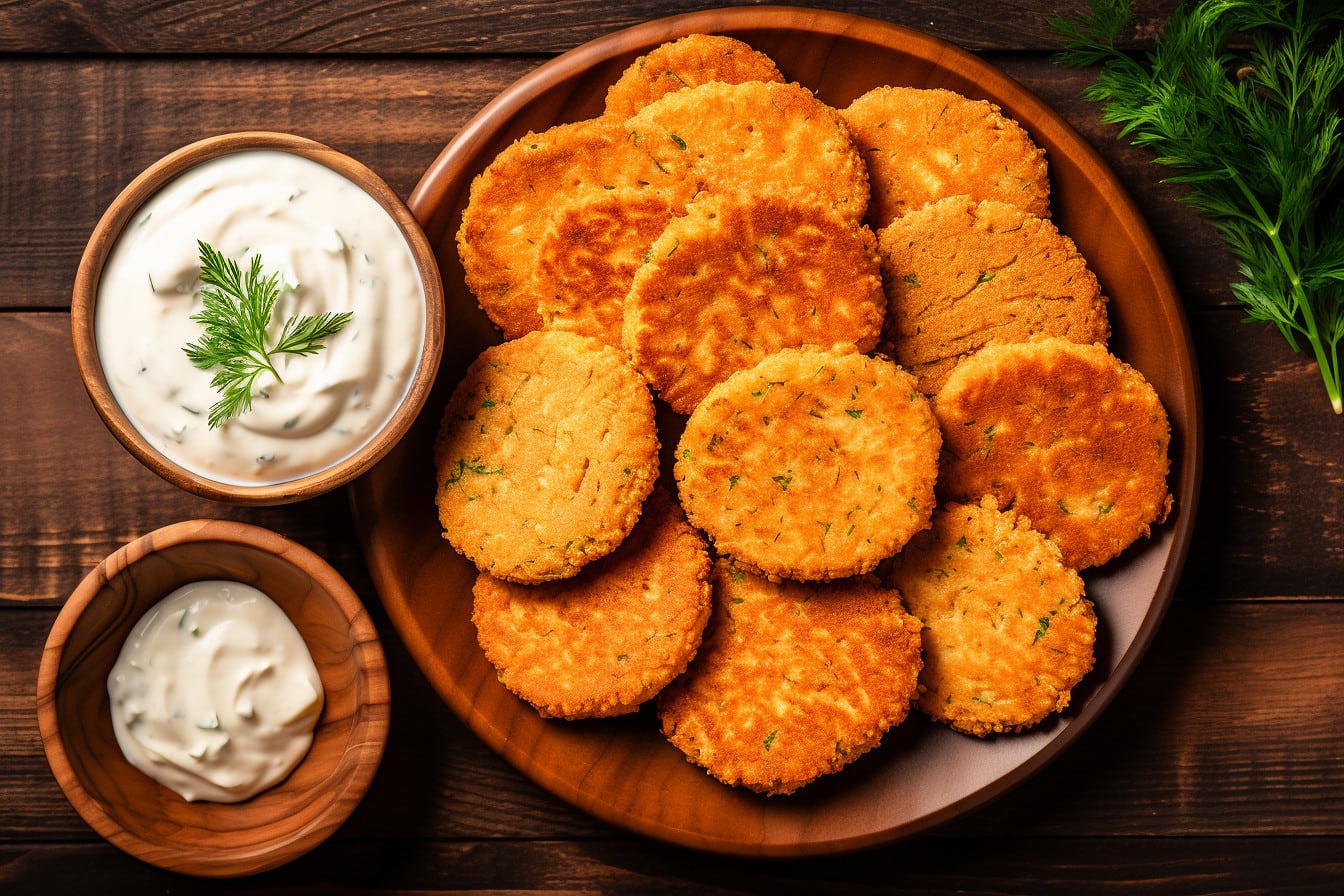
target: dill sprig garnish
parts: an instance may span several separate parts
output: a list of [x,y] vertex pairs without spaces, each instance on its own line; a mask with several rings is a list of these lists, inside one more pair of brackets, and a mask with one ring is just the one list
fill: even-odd
[[326,346],[322,340],[338,332],[353,318],[353,312],[329,312],[318,315],[292,316],[286,320],[278,337],[272,343],[268,331],[276,302],[281,293],[279,273],[263,274],[260,256],[254,256],[245,277],[237,263],[229,259],[206,242],[198,240],[201,274],[203,308],[190,318],[202,324],[205,331],[200,340],[183,348],[192,364],[203,370],[217,369],[210,385],[222,396],[209,410],[208,425],[212,430],[230,418],[251,410],[256,378],[267,371],[279,382],[283,382],[272,358],[278,354],[312,355]]
[[1103,104],[1102,120],[1120,125],[1120,135],[1156,152],[1156,161],[1181,172],[1167,180],[1189,187],[1182,198],[1206,216],[1232,250],[1243,280],[1230,287],[1252,321],[1273,323],[1296,352],[1307,344],[1317,361],[1334,412],[1342,414],[1340,348],[1344,335],[1344,138],[1341,128],[1341,88],[1344,83],[1344,11],[1335,0],[1211,0],[1178,6],[1148,54],[1131,56],[1114,45],[1132,21],[1131,0],[1092,0],[1090,12],[1074,19],[1050,18],[1065,44],[1056,61],[1074,67],[1100,66],[1099,79],[1083,92],[1086,99]]

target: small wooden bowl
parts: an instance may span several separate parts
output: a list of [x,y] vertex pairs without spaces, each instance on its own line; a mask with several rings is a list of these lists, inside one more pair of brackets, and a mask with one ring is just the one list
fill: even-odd
[[[441,359],[444,337],[444,310],[442,284],[434,251],[414,216],[396,192],[373,171],[352,158],[306,138],[275,132],[238,132],[211,137],[176,150],[150,166],[122,191],[97,223],[78,266],[72,294],[72,333],[76,358],[85,387],[107,427],[137,459],[166,480],[190,492],[216,500],[249,505],[277,505],[309,498],[347,484],[373,466],[400,440],[425,403]],[[123,228],[138,218],[139,209],[165,185],[194,166],[220,156],[250,150],[280,150],[312,160],[348,178],[376,200],[393,219],[410,247],[424,290],[425,329],[419,361],[405,398],[382,430],[346,458],[323,469],[286,482],[264,485],[239,485],[216,481],[173,462],[145,439],[120,406],[108,383],[95,337],[95,308],[103,268]]]
[[[37,684],[38,721],[49,763],[72,806],[99,834],[124,851],[151,864],[180,873],[210,877],[237,877],[277,867],[314,848],[345,821],[368,789],[382,756],[389,727],[389,682],[384,654],[372,621],[355,593],[337,572],[311,551],[269,530],[231,521],[197,520],[170,525],[139,538],[110,555],[83,580],[61,610],[44,647]],[[128,763],[113,733],[107,678],[131,629],[151,606],[181,585],[204,579],[233,579],[256,587],[270,596],[294,622],[311,652],[326,694],[310,750],[286,780],[246,801],[232,804],[189,802]]]

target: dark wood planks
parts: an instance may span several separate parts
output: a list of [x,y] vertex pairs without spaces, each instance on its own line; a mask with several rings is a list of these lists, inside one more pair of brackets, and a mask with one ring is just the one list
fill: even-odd
[[[545,59],[421,60],[372,57],[157,57],[73,59],[56,57],[7,60],[0,64],[0,96],[22,98],[22,102],[0,103],[0,131],[22,137],[0,142],[0,169],[5,171],[5,189],[0,192],[0,244],[23,264],[0,266],[0,308],[68,308],[71,283],[89,232],[119,191],[155,159],[193,140],[228,131],[263,129],[297,133],[328,144],[370,165],[405,198],[447,143],[484,104]],[[1212,230],[1192,210],[1175,201],[1178,191],[1159,182],[1168,172],[1151,163],[1149,154],[1117,141],[1114,128],[1101,124],[1099,110],[1078,96],[1093,74],[1060,68],[1041,55],[994,54],[988,59],[1042,97],[1097,147],[1134,196],[1162,245],[1184,298],[1191,306],[1221,306],[1232,302],[1227,285],[1236,272],[1229,255],[1216,249]]]
[[[1336,645],[1344,642],[1344,601],[1265,601],[1175,605],[1138,670],[1100,719],[1066,754],[1003,799],[943,829],[944,834],[990,838],[1003,829],[1027,837],[1196,836],[1304,836],[1344,828],[1344,768],[1335,760],[1339,705],[1344,704],[1344,669],[1337,661]],[[373,787],[341,832],[339,839],[575,838],[607,837],[612,831],[540,790],[495,757],[460,724],[432,692],[371,601],[389,655],[393,693],[393,720],[388,750]],[[41,648],[55,611],[30,609],[0,613],[0,650],[8,659],[0,669],[0,827],[0,841],[93,840],[92,833],[65,802],[48,770],[37,732],[32,695]]]
[[[337,0],[231,3],[219,0],[184,3],[147,4],[124,0],[82,3],[71,0],[33,0],[0,4],[0,52],[109,53],[398,53],[515,54],[556,53],[614,30],[655,18],[720,6],[756,4],[683,0],[625,2],[616,6],[591,0],[560,5],[544,0],[506,3],[478,0],[425,3],[408,0]],[[955,4],[921,0],[893,3],[880,0],[814,0],[804,5],[876,18],[919,30],[975,49],[1002,48],[1049,50],[1057,44],[1046,18],[1051,13],[1083,8],[1084,4],[1029,0],[978,0]],[[1140,42],[1175,5],[1174,0],[1138,0],[1135,19]]]
[[1197,836],[1303,834],[1339,829],[1344,816],[1344,773],[1327,769],[1340,718],[1334,707],[1344,698],[1344,674],[1331,633],[1344,623],[1344,605],[1337,601],[1265,602],[1216,606],[1176,604],[1136,672],[1109,708],[1072,748],[1030,782],[1001,801],[957,824],[956,830],[989,836],[999,830],[1026,830],[1033,835],[1178,835]]
[[[368,795],[341,835],[374,838],[393,836],[409,838],[586,837],[610,834],[610,829],[532,785],[474,737],[434,694],[395,635],[371,593],[360,593],[379,627],[391,674],[393,720],[385,755]],[[57,611],[22,609],[0,614],[0,648],[7,660],[0,667],[0,841],[94,841],[98,838],[66,801],[48,767],[38,731],[34,695],[42,648]]]
[[0,468],[6,472],[0,480],[0,606],[59,603],[92,567],[115,548],[154,528],[184,519],[203,518],[239,519],[273,528],[327,557],[357,585],[368,581],[354,543],[354,532],[342,493],[334,493],[305,504],[266,509],[232,507],[188,495],[172,487],[134,460],[106,430],[84,391],[70,348],[69,315],[44,313],[0,314],[0,359],[0,408]]
[[275,130],[296,133],[327,144],[371,166],[404,198],[458,129],[497,92],[535,66],[536,61],[492,61],[465,67],[449,63],[308,58],[246,59],[177,58],[124,60],[31,59],[0,62],[0,96],[23,100],[0,103],[0,133],[22,136],[0,142],[0,169],[5,171],[4,189],[0,191],[0,245],[22,262],[0,268],[0,308],[68,308],[74,275],[90,231],[117,194],[151,162],[174,149],[210,135],[241,130]]
[[[0,243],[11,262],[0,266],[0,654],[0,888],[6,894],[100,891],[455,892],[918,892],[1331,893],[1344,877],[1344,774],[1337,760],[1344,673],[1334,647],[1344,641],[1344,420],[1328,412],[1315,368],[1267,328],[1242,324],[1226,287],[1235,266],[1145,153],[1122,144],[1078,93],[1092,76],[1052,65],[1043,13],[1084,2],[821,2],[814,5],[872,15],[974,48],[1047,101],[1095,145],[1128,187],[1159,238],[1188,308],[1206,397],[1207,447],[1200,523],[1176,600],[1145,660],[1100,721],[1057,761],[996,803],[929,836],[852,856],[778,863],[695,854],[614,831],[539,789],[484,747],[436,698],[383,616],[359,555],[342,494],[289,508],[235,509],[175,492],[126,455],[101,425],[82,390],[69,349],[69,288],[87,234],[112,197],[148,162],[192,139],[227,130],[270,128],[304,133],[366,161],[405,197],[445,143],[495,94],[543,61],[585,40],[646,18],[720,3],[518,3],[337,0],[146,5],[123,0],[0,2]],[[107,552],[149,529],[195,515],[244,519],[284,532],[329,558],[367,601],[383,633],[393,677],[394,722],[386,756],[372,792],[334,839],[290,866],[252,880],[211,885],[161,874],[100,841],[66,803],[48,770],[36,729],[33,692],[42,643],[66,593]],[[1175,0],[1140,0],[1141,44]]]
[[44,896],[57,892],[84,892],[90,879],[98,881],[100,892],[272,892],[294,894],[543,893],[634,893],[652,895],[682,893],[712,896],[747,893],[927,894],[932,893],[993,894],[1171,896],[1226,894],[1297,896],[1337,893],[1344,837],[1284,837],[1252,841],[1218,838],[1028,838],[1005,835],[974,842],[940,836],[855,855],[777,864],[694,854],[642,841],[392,841],[327,844],[284,868],[242,881],[192,883],[166,876],[108,846],[39,844],[0,847],[0,883],[11,896]]
[[[270,508],[239,508],[207,501],[176,490],[133,460],[102,425],[81,385],[69,347],[69,315],[61,312],[0,313],[0,407],[16,410],[0,415],[0,516],[0,609],[18,604],[56,606],[91,567],[118,546],[160,525],[201,516],[240,519],[274,528],[324,555],[368,593],[367,579],[342,494],[331,494],[309,504]],[[1194,542],[1178,598],[1195,601],[1248,597],[1339,597],[1344,573],[1344,469],[1344,419],[1329,411],[1314,363],[1292,352],[1273,329],[1243,323],[1235,311],[1205,310],[1191,315],[1195,346],[1207,398],[1205,472]]]

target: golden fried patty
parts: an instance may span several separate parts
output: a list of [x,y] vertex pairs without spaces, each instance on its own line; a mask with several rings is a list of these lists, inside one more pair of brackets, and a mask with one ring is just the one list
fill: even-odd
[[643,380],[616,350],[593,339],[562,331],[539,331],[485,350],[470,367],[448,402],[435,445],[439,514],[445,537],[482,571],[525,585],[573,576],[584,564],[610,553],[631,530],[658,474],[658,443],[652,399]]
[[905,719],[914,696],[921,663],[919,620],[904,612],[898,595],[867,576],[824,584],[772,583],[720,559],[714,567],[714,612],[701,649],[684,676],[665,689],[656,702],[665,736],[691,760],[725,783],[773,795],[790,793],[823,775],[837,771],[879,743],[885,732]]
[[682,206],[694,193],[693,185],[658,168],[648,156],[631,145],[619,121],[601,118],[554,126],[541,133],[529,133],[503,150],[473,182],[456,240],[468,287],[507,340],[541,327],[533,276],[538,260],[538,245],[555,217],[569,205],[616,188],[644,194],[663,194],[674,207]]
[[1059,232],[1052,223],[1003,203],[952,196],[904,216],[879,232],[883,277],[888,299],[888,314],[881,348],[918,377],[921,390],[932,396],[959,361],[991,342],[1024,342],[1036,336],[1062,336],[1079,343],[1105,342],[1110,334],[1105,300],[1097,280],[1071,239]]
[[709,192],[735,191],[755,196],[790,196],[828,205],[857,222],[864,218],[868,200],[868,173],[839,114],[801,85],[753,81],[737,84],[713,82],[671,93],[639,111],[624,123],[635,144],[644,150],[657,168]]
[[884,86],[868,91],[841,112],[870,171],[872,220],[879,227],[932,201],[960,194],[1006,202],[1042,218],[1049,217],[1049,184],[1045,154],[1016,122],[1004,116],[998,106],[947,90]]
[[1065,564],[1079,570],[1106,562],[1167,517],[1172,502],[1166,486],[1170,432],[1167,415],[1153,387],[1135,370],[1097,345],[1081,345],[1057,337],[1025,343],[989,346],[959,364],[933,402],[945,443],[940,490],[957,501],[977,501],[985,494],[993,495],[1001,506],[1019,511],[1060,546]]
[[1062,564],[1059,548],[1018,513],[999,511],[989,496],[979,505],[949,504],[935,512],[931,530],[917,534],[896,558],[888,581],[903,594],[909,610],[923,622],[924,667],[920,675],[919,708],[956,730],[975,735],[1020,731],[1067,707],[1074,688],[1093,666],[1096,618],[1078,573]]
[[622,348],[622,333],[625,299],[637,270],[649,254],[649,247],[666,228],[674,212],[665,196],[628,190],[605,191],[568,203],[557,213],[539,243],[533,286],[543,327],[564,329],[600,339],[613,347]]
[[698,647],[710,614],[709,555],[703,539],[688,523],[668,493],[659,487],[650,495],[638,525],[614,553],[590,565],[572,579],[538,585],[518,585],[482,573],[475,582],[473,619],[481,646],[505,687],[535,707],[542,716],[570,719],[611,716],[634,711],[684,671]]
[[780,82],[784,80],[773,60],[741,41],[724,35],[693,34],[661,45],[636,59],[609,89],[606,96],[606,114],[624,119],[668,93],[714,81],[732,83],[751,81],[769,81]]
[[689,414],[711,388],[732,373],[751,366],[777,349],[805,345],[857,345],[862,352],[874,348],[881,330],[885,304],[875,238],[870,230],[828,207],[779,197],[704,193],[688,206],[686,215],[673,220],[647,251],[647,261],[635,274],[625,303],[624,343],[635,364],[677,413]]
[[933,507],[940,441],[937,423],[912,377],[888,361],[848,350],[786,349],[716,386],[690,416],[677,448],[674,472],[688,517],[710,537],[718,551],[772,577],[820,581],[864,573],[901,548],[914,533],[927,527]]

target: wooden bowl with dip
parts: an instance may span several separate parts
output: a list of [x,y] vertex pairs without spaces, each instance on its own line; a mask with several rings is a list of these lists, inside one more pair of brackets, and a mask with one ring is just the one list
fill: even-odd
[[[105,424],[134,456],[165,479],[195,494],[237,504],[272,505],[302,500],[344,485],[368,470],[398,442],[423,406],[440,362],[444,336],[443,290],[434,252],[406,204],[376,173],[350,157],[303,137],[271,132],[239,132],[208,138],[166,155],[131,182],[112,203],[92,232],[77,272],[72,295],[72,333],[76,359],[87,390]],[[200,364],[189,359],[186,348],[222,331],[195,317],[203,308],[204,242],[238,267],[242,287],[256,259],[261,281],[273,276],[275,291],[263,342],[266,364],[246,360],[246,319],[234,309],[223,315],[226,337]],[[304,352],[275,350],[287,322],[349,311],[354,315],[339,331],[293,343]],[[213,411],[231,383],[247,410],[219,421]],[[262,292],[244,288],[237,307],[258,309]],[[242,372],[229,376],[223,359],[243,360]]]
[[[235,877],[272,869],[309,851],[338,829],[363,797],[381,760],[389,727],[389,679],[383,650],[369,615],[346,581],[315,553],[269,530],[231,521],[198,520],[174,524],[147,534],[109,555],[81,582],[59,613],[43,652],[37,684],[38,721],[50,767],[72,805],[92,828],[120,849],[144,861],[175,872],[208,877]],[[109,675],[144,614],[181,585],[208,580],[226,580],[253,586],[267,595],[294,624],[321,681],[322,701],[310,745],[286,778],[241,802],[189,801],[132,764],[119,743],[113,720],[114,707],[109,692]],[[200,633],[178,632],[206,640],[219,635],[204,624]],[[232,708],[221,709],[217,719],[229,718]],[[212,685],[221,673],[212,665]]]

